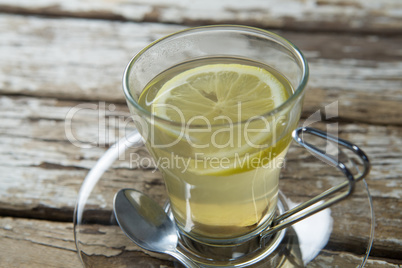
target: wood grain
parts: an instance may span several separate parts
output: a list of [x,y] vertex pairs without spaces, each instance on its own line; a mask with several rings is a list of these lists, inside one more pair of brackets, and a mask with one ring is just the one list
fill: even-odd
[[[75,244],[73,234],[73,227],[71,223],[56,222],[40,220],[3,217],[0,220],[0,237],[2,242],[0,245],[0,258],[2,267],[30,267],[34,268],[51,267],[62,267],[68,268],[81,266],[80,261],[75,251]],[[136,267],[164,268],[177,267],[165,256],[155,255],[154,253],[144,252],[128,240],[118,228],[117,226],[99,226],[93,225],[81,230],[86,237],[84,240],[87,244],[81,246],[88,254],[82,257],[88,267],[104,267],[109,264],[109,267]],[[323,255],[315,261],[315,265],[310,267],[321,267],[330,266],[334,259],[339,263],[343,263],[345,267],[349,267],[350,260],[354,260],[360,256],[344,252],[324,251]],[[395,268],[400,266],[378,259],[369,259],[366,267],[371,268]],[[21,252],[18,258],[15,258],[15,252]],[[122,244],[126,246],[122,248]]]
[[[109,146],[132,129],[129,125],[125,130],[119,124],[119,118],[124,121],[128,115],[125,105],[114,105],[113,111],[109,110],[109,103],[100,103],[96,109],[81,109],[72,120],[71,129],[78,144],[74,145],[65,136],[66,121],[62,120],[72,108],[83,103],[49,98],[41,98],[18,96],[2,96],[0,100],[0,111],[2,123],[0,130],[0,143],[2,147],[0,172],[6,176],[0,182],[0,211],[2,215],[71,221],[73,210],[81,184],[88,171]],[[402,152],[402,129],[397,126],[376,126],[342,123],[339,127],[340,137],[356,142],[372,159],[373,167],[368,182],[374,201],[374,209],[377,216],[377,230],[373,251],[377,257],[396,258],[402,241],[400,229],[402,216],[400,209],[401,205],[402,185],[400,181]],[[164,186],[159,173],[154,171],[152,166],[143,168],[139,166],[141,162],[131,161],[128,156],[114,164],[113,168],[106,173],[88,201],[88,214],[104,217],[106,222],[110,217],[110,211],[114,193],[119,189],[125,187],[133,187],[151,195],[162,205],[166,198]],[[283,179],[284,187],[296,202],[321,192],[336,183],[340,177],[337,171],[330,169],[323,170],[323,164],[307,153],[294,146],[290,151]],[[343,230],[336,231],[342,239],[338,242],[343,246],[346,241],[355,246],[361,246],[364,241],[359,240],[358,230],[367,230],[369,215],[356,216],[350,215],[351,228],[347,233]],[[141,147],[132,149],[131,153],[146,160],[150,155]],[[367,203],[362,195],[357,195],[355,201],[350,206],[355,209]],[[328,122],[319,122],[312,126],[325,130]],[[99,129],[107,130],[110,136],[99,136]],[[336,215],[344,214],[345,207],[333,211]],[[311,194],[300,196],[300,192]],[[105,122],[104,127],[98,122]],[[391,234],[394,238],[389,240]]]
[[80,267],[80,261],[75,251],[75,244],[73,236],[73,227],[71,223],[62,223],[46,221],[22,219],[3,217],[0,220],[0,266],[6,267]]
[[83,1],[74,0],[67,3],[61,0],[48,0],[35,2],[25,1],[0,0],[0,10],[9,13],[32,14],[89,18],[157,22],[192,25],[215,24],[225,23],[250,25],[268,28],[283,28],[307,31],[318,30],[349,32],[357,31],[361,32],[400,33],[402,28],[401,2],[397,0],[378,1],[340,0],[317,0],[313,1],[295,0],[284,0],[275,2],[256,0],[251,0],[246,2],[225,0],[219,1],[191,1],[159,0],[149,1],[145,0]]
[[[301,49],[309,61],[310,78],[300,125],[307,125],[321,129],[331,129],[341,137],[357,143],[371,157],[372,169],[367,181],[372,196],[376,220],[375,239],[367,267],[401,267],[402,227],[402,119],[402,49],[402,2],[398,0],[374,1],[344,0],[282,0],[273,4],[268,1],[215,1],[139,0],[63,1],[59,0],[27,1],[0,0],[0,238],[0,267],[80,267],[80,261],[76,253],[72,224],[74,208],[84,177],[109,147],[133,130],[121,88],[121,77],[125,66],[134,54],[158,38],[193,25],[232,23],[256,26],[270,29],[292,41]],[[161,174],[147,160],[149,155],[143,146],[131,149],[107,171],[91,193],[84,214],[87,222],[78,229],[84,261],[89,267],[100,267],[106,263],[118,267],[177,267],[165,256],[144,252],[129,241],[118,228],[111,212],[112,197],[119,188],[132,187],[151,195],[161,206],[167,198]],[[336,220],[331,241],[311,267],[329,267],[335,262],[342,267],[350,267],[350,261],[360,257],[367,243],[370,221],[367,196],[360,183],[353,197],[332,207],[331,214]],[[290,150],[281,181],[281,188],[293,202],[302,202],[339,182],[343,177],[335,170],[328,167],[294,144]],[[311,115],[319,110],[322,119],[311,125]],[[325,111],[331,105],[336,108],[336,113]]]
[[[0,56],[0,93],[11,95],[24,95],[40,97],[53,97],[58,99],[92,101],[106,101],[116,103],[125,103],[121,87],[121,79],[124,68],[133,55],[152,41],[162,36],[183,28],[179,26],[159,24],[142,24],[126,22],[92,21],[73,19],[48,19],[2,15],[0,19],[0,30],[2,34]],[[298,44],[307,57],[310,65],[310,77],[306,97],[304,117],[309,116],[318,109],[338,100],[339,119],[350,122],[360,122],[387,125],[401,125],[402,102],[402,58],[400,48],[397,44],[402,42],[402,37],[358,36],[283,32],[281,34]],[[379,49],[387,46],[387,50]]]

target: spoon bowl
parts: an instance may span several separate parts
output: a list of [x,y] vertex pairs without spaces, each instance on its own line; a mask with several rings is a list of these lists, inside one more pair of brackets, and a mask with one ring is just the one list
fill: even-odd
[[123,232],[135,243],[143,249],[154,252],[167,254],[175,258],[187,267],[195,268],[200,267],[181,252],[177,250],[178,236],[176,227],[174,223],[165,212],[153,199],[142,193],[133,189],[121,189],[116,193],[113,206],[116,219]]

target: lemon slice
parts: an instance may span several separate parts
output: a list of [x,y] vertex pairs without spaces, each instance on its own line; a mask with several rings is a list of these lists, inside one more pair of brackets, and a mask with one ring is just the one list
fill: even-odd
[[248,119],[254,116],[261,115],[277,107],[287,99],[287,93],[282,83],[272,74],[266,70],[258,67],[248,65],[236,64],[210,64],[188,70],[179,74],[164,84],[156,96],[153,102],[152,111],[157,116],[177,122],[191,122],[191,124],[212,125],[243,121]]
[[[163,85],[156,95],[151,108],[154,115],[173,121],[187,124],[186,133],[179,140],[179,130],[163,126],[159,126],[158,138],[167,143],[175,141],[169,151],[160,151],[159,154],[167,154],[175,152],[189,158],[189,171],[196,174],[211,175],[228,175],[243,172],[254,168],[257,166],[248,164],[252,162],[263,166],[286,148],[289,141],[288,137],[282,141],[277,140],[283,129],[278,124],[275,118],[268,118],[261,116],[274,109],[284,102],[289,97],[284,85],[270,72],[265,69],[249,65],[235,64],[210,64],[187,70],[173,77]],[[227,158],[227,164],[221,168],[217,168],[212,162],[214,158]],[[204,164],[200,165],[197,159],[197,155],[202,155]],[[261,117],[255,120],[247,121],[255,117]],[[248,123],[236,124],[244,121]]]

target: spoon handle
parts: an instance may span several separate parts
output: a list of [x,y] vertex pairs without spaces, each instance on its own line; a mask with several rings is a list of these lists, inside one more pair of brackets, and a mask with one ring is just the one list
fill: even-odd
[[192,260],[184,254],[177,250],[172,251],[168,252],[169,254],[170,255],[175,258],[182,263],[185,267],[190,268],[200,268],[200,266],[198,265]]

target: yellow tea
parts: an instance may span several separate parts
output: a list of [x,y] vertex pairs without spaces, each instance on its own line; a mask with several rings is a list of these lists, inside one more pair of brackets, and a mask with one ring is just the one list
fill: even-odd
[[[294,126],[289,126],[287,115],[275,116],[270,113],[282,104],[293,94],[293,89],[287,79],[273,68],[254,61],[236,58],[210,57],[191,61],[172,67],[155,77],[144,89],[138,100],[139,105],[157,117],[146,131],[150,138],[146,144],[164,177],[173,213],[179,227],[194,238],[229,239],[242,236],[253,232],[257,233],[268,224],[273,216],[277,201],[279,173],[289,144]],[[159,123],[162,117],[164,124]]]

